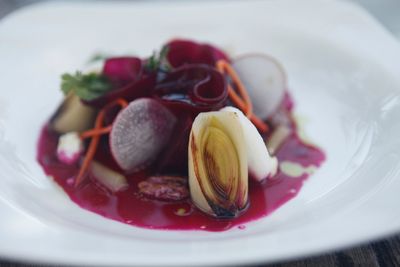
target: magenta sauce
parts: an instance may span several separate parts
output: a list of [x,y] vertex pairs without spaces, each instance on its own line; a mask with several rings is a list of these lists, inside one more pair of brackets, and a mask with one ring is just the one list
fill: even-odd
[[[165,202],[147,199],[138,193],[138,183],[147,178],[146,172],[137,173],[128,177],[130,186],[128,190],[114,194],[108,191],[95,181],[88,179],[78,188],[74,188],[73,180],[79,169],[78,165],[69,166],[59,162],[56,155],[58,135],[44,127],[41,133],[38,145],[38,160],[47,175],[52,176],[74,202],[83,208],[108,218],[128,224],[144,228],[176,230],[190,230],[223,231],[236,226],[240,229],[244,229],[244,223],[261,218],[269,214],[297,195],[308,175],[304,175],[296,178],[290,177],[279,171],[272,181],[261,183],[250,181],[249,190],[249,207],[240,217],[230,220],[219,220],[210,217],[195,208],[189,199],[182,202]],[[289,160],[300,164],[306,167],[312,165],[319,167],[325,159],[324,153],[317,148],[302,142],[294,132],[280,148],[277,154],[278,160]],[[97,150],[96,159],[114,169],[118,169],[111,157],[106,144],[104,144]]]

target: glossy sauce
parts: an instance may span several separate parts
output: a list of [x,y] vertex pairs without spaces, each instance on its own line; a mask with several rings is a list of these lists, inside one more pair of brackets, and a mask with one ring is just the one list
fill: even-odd
[[[47,175],[51,176],[65,191],[71,200],[83,208],[108,218],[139,227],[157,229],[222,231],[236,226],[243,230],[244,223],[261,218],[269,214],[291,199],[296,196],[309,174],[305,173],[298,177],[290,177],[279,171],[272,181],[265,182],[261,184],[250,180],[249,189],[249,208],[238,218],[231,220],[218,220],[210,217],[196,209],[189,199],[185,201],[172,203],[146,199],[138,193],[137,184],[149,175],[145,173],[137,173],[128,177],[130,186],[128,190],[113,194],[91,179],[87,179],[80,187],[74,189],[73,180],[79,169],[78,165],[69,166],[59,162],[56,155],[58,135],[44,127],[41,133],[38,145],[38,160]],[[325,159],[323,152],[316,147],[303,143],[296,134],[292,133],[291,135],[280,148],[277,154],[279,161],[288,161],[297,163],[305,167],[313,166],[319,167]],[[114,169],[119,169],[111,158],[105,141],[96,155],[96,159]]]

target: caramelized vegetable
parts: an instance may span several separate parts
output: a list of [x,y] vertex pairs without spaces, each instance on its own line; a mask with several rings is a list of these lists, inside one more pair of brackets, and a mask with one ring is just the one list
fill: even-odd
[[221,218],[233,218],[237,216],[247,207],[248,201],[248,170],[246,145],[243,130],[238,115],[233,112],[217,111],[219,112],[212,112],[200,113],[194,121],[189,142],[189,182],[191,197],[195,205],[204,212],[214,217]]

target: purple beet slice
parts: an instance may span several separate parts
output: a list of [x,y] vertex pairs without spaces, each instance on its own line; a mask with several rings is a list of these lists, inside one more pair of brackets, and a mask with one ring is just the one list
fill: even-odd
[[93,100],[89,101],[84,101],[85,104],[98,108],[102,108],[104,106],[108,103],[119,98],[122,98],[129,102],[136,99],[150,96],[153,90],[156,83],[156,74],[143,74],[136,80],[131,82],[124,86],[116,88],[112,90],[106,94]]
[[229,61],[228,56],[224,52],[217,48],[211,45],[198,43],[192,41],[180,39],[175,39],[166,44],[168,48],[167,60],[172,67],[178,67],[182,66],[186,64],[205,64],[215,66],[215,64],[218,60],[223,59]]
[[193,117],[187,114],[179,117],[178,121],[174,129],[174,133],[171,137],[168,148],[163,151],[160,155],[157,160],[157,168],[156,170],[160,173],[169,173],[180,174],[186,176],[188,175],[188,147],[190,132],[192,127],[193,121]]
[[187,64],[166,74],[163,80],[158,83],[155,88],[154,93],[155,96],[161,98],[163,103],[174,112],[178,113],[187,112],[191,113],[195,116],[201,112],[213,110],[217,110],[224,106],[227,100],[228,94],[225,78],[213,67],[203,64]]
[[105,61],[102,73],[105,76],[116,86],[123,86],[131,82],[136,81],[140,77],[142,70],[142,59],[135,57],[113,57],[115,58],[110,58]]
[[109,141],[112,154],[118,165],[126,172],[133,172],[141,170],[152,164],[169,140],[177,120],[175,116],[164,106],[155,100],[148,98],[141,98],[132,102],[124,109],[120,112],[114,121]]
[[112,90],[97,98],[89,101],[84,101],[85,104],[98,108],[101,108],[108,103],[118,98],[122,98],[129,102],[142,97],[149,97],[156,83],[156,73],[148,73],[144,71],[144,64],[141,58],[133,57],[114,57],[106,60],[103,67],[102,73],[112,84]]

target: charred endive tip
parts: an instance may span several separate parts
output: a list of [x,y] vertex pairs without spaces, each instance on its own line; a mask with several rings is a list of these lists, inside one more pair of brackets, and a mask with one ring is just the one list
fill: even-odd
[[189,184],[192,201],[202,211],[214,217],[221,218],[232,218],[238,216],[242,211],[246,209],[248,202],[248,177],[247,154],[243,130],[237,114],[233,112],[218,111],[212,112],[200,113],[196,118],[193,124],[190,136],[189,145]]

